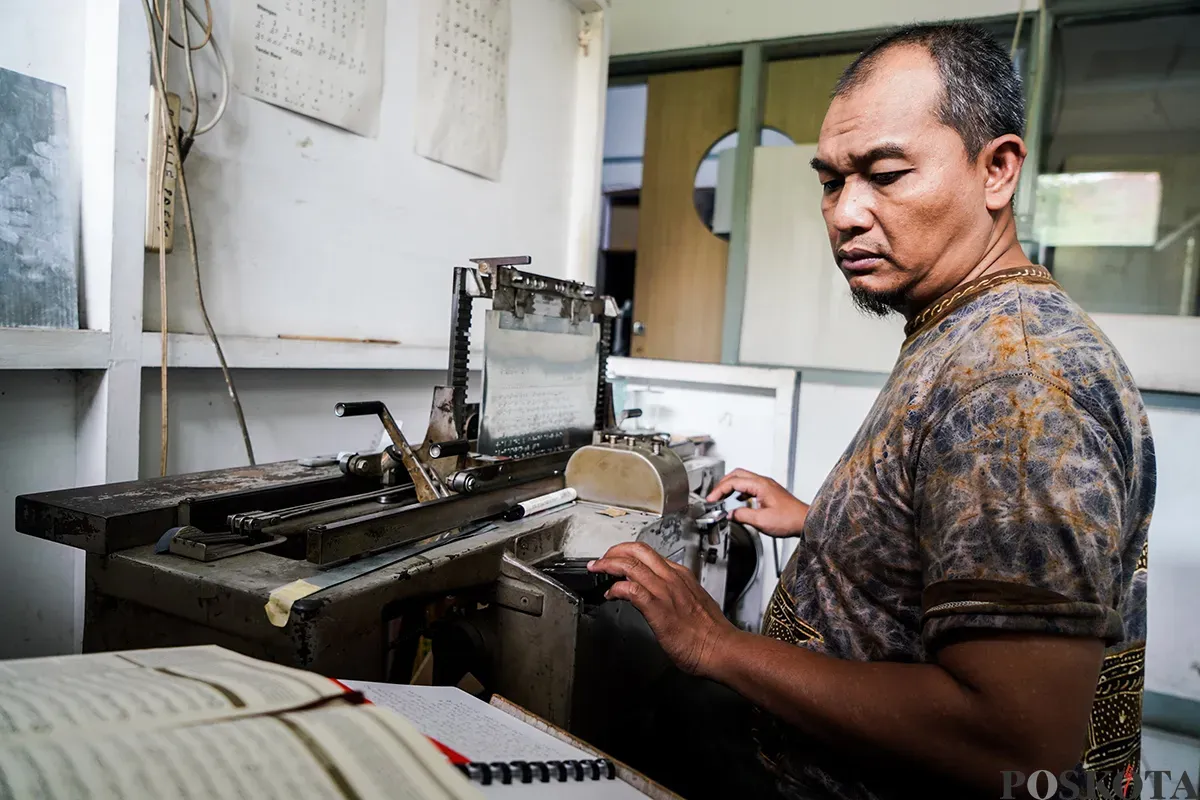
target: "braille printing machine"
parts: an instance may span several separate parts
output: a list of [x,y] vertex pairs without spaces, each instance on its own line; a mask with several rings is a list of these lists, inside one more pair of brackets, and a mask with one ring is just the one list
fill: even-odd
[[[461,685],[501,694],[544,718],[597,743],[611,739],[615,697],[635,698],[670,668],[637,611],[624,602],[603,602],[608,580],[586,571],[586,563],[619,542],[640,541],[689,568],[735,622],[753,626],[759,601],[752,596],[762,555],[757,537],[701,499],[725,471],[708,437],[625,432],[615,419],[607,367],[616,305],[589,286],[521,271],[530,259],[482,259],[454,270],[448,384],[435,387],[425,441],[412,445],[382,402],[344,402],[334,409],[338,417],[377,415],[390,442],[379,450],[27,495],[16,499],[18,531],[86,551],[85,652],[207,643],[340,678]],[[482,386],[480,403],[467,400],[472,305],[488,298]]]

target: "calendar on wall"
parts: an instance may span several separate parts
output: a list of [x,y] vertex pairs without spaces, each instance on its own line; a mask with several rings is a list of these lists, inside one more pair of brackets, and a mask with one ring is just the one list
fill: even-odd
[[244,94],[366,136],[376,135],[382,94],[385,0],[235,0],[232,27],[235,86]]
[[510,0],[421,0],[418,54],[418,89],[416,147],[418,155],[493,180],[499,180],[507,142],[507,93],[511,19]]

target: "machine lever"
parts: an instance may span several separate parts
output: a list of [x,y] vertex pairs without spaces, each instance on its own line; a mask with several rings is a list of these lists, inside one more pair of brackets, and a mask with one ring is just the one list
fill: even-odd
[[620,428],[624,422],[630,419],[637,419],[643,417],[643,410],[638,408],[633,408],[622,411],[617,423],[617,427]]
[[385,404],[380,401],[362,401],[360,402],[338,403],[335,407],[335,414],[340,417],[375,416],[385,417],[385,427],[388,423],[395,424]]
[[437,472],[423,463],[410,446],[396,422],[383,402],[379,401],[365,401],[361,402],[339,403],[335,406],[335,414],[339,417],[347,417],[377,415],[394,446],[399,452],[400,458],[414,484],[418,500],[422,503],[449,496],[450,492],[446,487]]

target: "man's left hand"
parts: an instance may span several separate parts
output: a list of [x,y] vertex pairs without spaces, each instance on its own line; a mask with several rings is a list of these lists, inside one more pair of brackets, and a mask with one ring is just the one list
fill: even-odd
[[704,676],[721,646],[737,633],[737,629],[726,619],[717,603],[701,586],[690,570],[679,564],[669,562],[644,543],[623,543],[610,548],[602,558],[589,564],[589,570],[626,578],[612,585],[605,598],[628,600],[642,613],[666,653],[683,671]]

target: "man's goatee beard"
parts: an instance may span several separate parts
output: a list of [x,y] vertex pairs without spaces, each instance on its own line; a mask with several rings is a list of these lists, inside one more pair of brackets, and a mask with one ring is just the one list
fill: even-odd
[[900,313],[904,307],[904,298],[902,293],[897,291],[889,292],[877,292],[851,286],[851,293],[854,304],[861,312],[871,316],[886,317],[894,313]]

